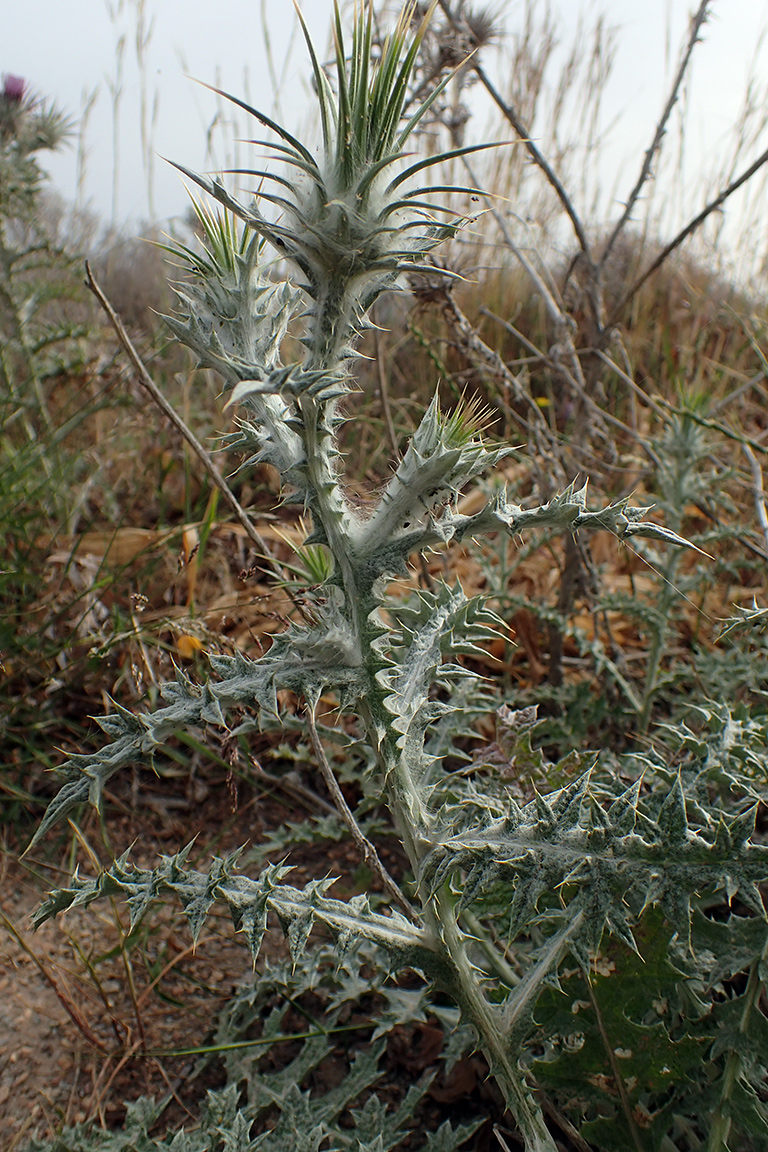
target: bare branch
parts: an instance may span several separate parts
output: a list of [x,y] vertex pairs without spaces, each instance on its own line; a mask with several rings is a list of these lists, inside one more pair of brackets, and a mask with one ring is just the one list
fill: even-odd
[[639,177],[626,202],[625,207],[608,240],[600,259],[600,268],[604,267],[615,243],[629,219],[644,186],[651,174],[651,170],[654,159],[660,148],[673,109],[678,99],[680,90],[702,27],[709,15],[710,0],[702,0],[699,9],[692,18],[688,42],[675,77],[669,97],[657,126],[652,142],[645,154]]
[[643,403],[655,411],[662,420],[666,418],[665,413],[649,394],[634,381],[629,373],[624,370],[600,348],[590,350],[624,382]]
[[[526,271],[543,301],[555,326],[556,344],[550,351],[550,358],[555,359],[553,353],[557,350],[565,354],[558,358],[558,369],[566,375],[576,394],[586,396],[587,388],[578,354],[573,341],[573,323],[538,270],[522,248],[515,241],[503,216],[494,205],[489,194],[484,192],[487,203],[507,245]],[[480,187],[476,174],[466,157],[462,157],[462,162],[475,186]],[[594,410],[599,416],[599,408]]]
[[517,403],[528,405],[532,415],[531,422],[515,413],[516,421],[530,434],[535,427],[539,432],[544,429],[549,439],[549,431],[541,410],[527,389],[499,355],[484,341],[456,301],[448,287],[440,299],[440,309],[453,332],[458,345],[476,369],[501,382]]
[[756,439],[747,436],[731,428],[722,422],[701,416],[693,410],[687,408],[683,409],[672,404],[659,395],[656,399],[656,404],[670,413],[683,417],[702,427],[712,429],[727,438],[762,454],[768,454],[768,445]]
[[[591,250],[584,226],[565,188],[554,170],[531,138],[530,133],[515,109],[505,101],[488,76],[476,56],[471,59],[471,66],[475,74],[525,147],[534,163],[540,168],[560,201],[573,226],[580,248],[592,264]],[[452,12],[447,0],[439,0],[440,7],[453,28],[461,31],[461,25]]]
[[664,263],[672,252],[678,248],[690,235],[740,187],[755,175],[758,170],[768,162],[768,150],[766,150],[737,178],[680,231],[663,249],[646,270],[635,282],[616,306],[606,324],[606,328],[610,328],[617,323],[627,305],[646,282]]
[[[587,394],[578,354],[571,339],[569,349],[569,362],[574,370],[573,372],[560,356],[561,349],[555,346],[546,353],[539,349],[512,324],[482,305],[480,309],[482,314],[496,321],[519,340],[528,349],[538,357],[542,364],[563,378],[570,388],[575,398],[584,402],[592,417],[593,427],[603,433],[606,422],[632,435],[632,430],[624,423],[602,408]],[[571,450],[578,446],[570,444]],[[586,350],[594,353],[594,348]]]

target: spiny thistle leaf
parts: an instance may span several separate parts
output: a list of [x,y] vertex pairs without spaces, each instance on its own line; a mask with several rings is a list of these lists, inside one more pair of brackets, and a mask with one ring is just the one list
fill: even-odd
[[[393,476],[381,496],[377,507],[363,526],[357,548],[358,554],[367,556],[383,570],[388,553],[397,553],[399,537],[408,549],[401,550],[404,557],[418,548],[418,532],[438,516],[439,509],[457,497],[464,485],[511,453],[511,448],[485,446],[465,405],[449,416],[442,415],[435,395]],[[392,571],[399,571],[391,559]]]
[[[605,797],[591,788],[588,774],[548,797],[538,797],[522,807],[512,801],[505,816],[477,829],[453,835],[446,829],[437,847],[424,860],[421,879],[434,892],[452,876],[465,873],[477,893],[501,881],[513,892],[508,927],[510,941],[528,923],[545,895],[561,892],[561,902],[580,912],[583,924],[578,935],[588,953],[594,954],[606,929],[634,948],[631,921],[644,907],[661,903],[685,943],[689,942],[692,899],[707,892],[726,891],[729,899],[737,892],[761,917],[765,915],[757,886],[768,877],[768,847],[743,838],[741,817],[723,818],[725,826],[736,825],[735,836],[689,827],[679,784],[671,790],[659,811],[659,818],[651,818],[640,802],[635,784],[605,807]],[[556,905],[552,912],[556,920],[561,914]]]
[[531,529],[547,529],[575,534],[582,529],[609,531],[622,541],[636,536],[662,539],[677,546],[687,548],[706,556],[698,547],[679,535],[641,518],[651,509],[628,507],[628,497],[595,511],[589,511],[586,505],[587,483],[577,490],[573,483],[542,506],[528,509],[508,501],[505,492],[499,493],[489,505],[474,516],[463,516],[448,509],[431,525],[431,533],[424,533],[423,546],[454,539],[460,541],[465,537],[502,529],[514,537]]
[[69,888],[55,889],[33,917],[35,927],[70,907],[88,906],[96,899],[122,895],[130,906],[132,927],[141,919],[152,899],[169,893],[181,900],[195,938],[216,900],[227,904],[236,927],[245,931],[255,960],[259,953],[266,912],[274,911],[298,957],[303,951],[312,922],[318,921],[340,937],[352,932],[356,938],[367,939],[383,950],[397,967],[414,966],[431,972],[438,961],[429,932],[415,926],[395,911],[386,916],[372,911],[366,898],[353,906],[325,895],[333,880],[312,881],[301,891],[282,882],[290,869],[270,864],[256,881],[233,871],[239,851],[224,859],[215,859],[208,874],[185,867],[191,848],[189,844],[180,854],[163,858],[160,865],[152,871],[131,866],[127,853],[93,880],[82,880],[76,874]]
[[211,666],[220,679],[198,687],[179,671],[176,682],[165,684],[161,690],[166,706],[138,716],[120,708],[107,722],[108,733],[119,737],[92,755],[72,755],[59,772],[71,778],[50,803],[29,847],[33,847],[49,829],[85,800],[100,809],[104,786],[115,773],[129,765],[145,762],[177,731],[208,724],[227,729],[225,714],[231,706],[254,706],[265,717],[278,717],[277,689],[284,688],[315,701],[330,682],[353,700],[365,691],[367,680],[362,671],[360,650],[340,607],[338,591],[330,587],[323,603],[316,605],[314,626],[307,628],[294,626],[275,639],[267,655],[254,662],[238,652],[235,656],[211,656]]
[[397,611],[398,629],[374,642],[374,649],[380,653],[381,665],[375,678],[382,691],[382,706],[390,716],[389,724],[395,737],[396,754],[417,790],[435,759],[424,751],[426,733],[432,723],[450,710],[458,720],[457,702],[443,704],[429,699],[429,688],[437,677],[447,684],[468,676],[467,671],[453,662],[443,663],[444,655],[479,652],[481,644],[497,636],[495,625],[502,623],[482,603],[479,598],[468,599],[458,581],[453,589],[442,583],[436,593],[419,592],[409,605],[403,605]]

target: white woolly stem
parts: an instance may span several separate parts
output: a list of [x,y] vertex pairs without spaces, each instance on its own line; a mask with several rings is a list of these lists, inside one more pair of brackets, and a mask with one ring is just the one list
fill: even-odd
[[478,1033],[478,1037],[508,1106],[515,1117],[526,1143],[526,1152],[557,1152],[557,1146],[545,1125],[541,1112],[525,1082],[524,1073],[510,1053],[497,1011],[486,999],[480,983],[480,974],[470,961],[467,951],[467,940],[457,924],[453,900],[445,891],[435,895],[433,906],[439,925],[440,935],[452,964],[460,1006]]

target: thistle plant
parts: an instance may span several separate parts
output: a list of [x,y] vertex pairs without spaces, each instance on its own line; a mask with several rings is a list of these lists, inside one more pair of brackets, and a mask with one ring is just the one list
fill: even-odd
[[[364,513],[346,498],[338,436],[357,342],[377,298],[428,264],[429,253],[463,223],[435,198],[459,189],[422,187],[421,173],[445,157],[408,158],[407,141],[441,88],[413,110],[406,107],[409,78],[434,4],[412,32],[416,4],[408,3],[377,59],[372,59],[372,9],[357,10],[349,55],[337,10],[335,76],[330,82],[307,35],[322,128],[320,157],[267,116],[234,99],[278,139],[272,146],[288,175],[255,168],[245,173],[263,186],[246,204],[217,180],[186,172],[219,206],[196,208],[204,234],[203,251],[174,247],[188,272],[170,328],[206,367],[218,371],[240,416],[227,447],[244,454],[244,468],[265,462],[278,469],[285,499],[300,505],[311,522],[305,548],[326,579],[303,595],[304,619],[289,626],[262,657],[210,655],[211,679],[198,685],[181,672],[163,688],[164,707],[136,715],[119,706],[98,721],[110,741],[99,752],[72,756],[34,841],[85,800],[100,808],[105,785],[120,768],[152,760],[177,729],[215,727],[243,737],[258,723],[279,723],[278,691],[298,697],[318,770],[385,898],[361,895],[344,902],[330,895],[331,877],[294,887],[284,865],[270,865],[255,879],[238,871],[238,853],[214,861],[207,873],[189,867],[189,847],[144,871],[123,856],[93,880],[79,877],[52,893],[35,918],[38,923],[65,909],[117,894],[127,900],[134,925],[164,893],[180,898],[196,939],[214,902],[225,903],[256,960],[269,918],[276,915],[297,963],[316,928],[332,934],[341,966],[364,941],[391,971],[410,967],[451,998],[483,1050],[528,1152],[556,1152],[531,1062],[543,1052],[534,1009],[544,993],[552,994],[566,957],[589,985],[593,960],[610,934],[629,952],[638,951],[650,908],[659,909],[683,966],[702,901],[740,897],[758,984],[765,938],[759,882],[768,877],[768,850],[751,839],[758,792],[737,765],[715,774],[705,750],[690,754],[685,776],[651,759],[619,772],[583,755],[559,770],[560,786],[542,794],[520,782],[515,795],[497,778],[456,776],[446,765],[446,753],[471,716],[473,675],[463,662],[505,627],[481,599],[446,581],[403,602],[387,592],[416,554],[489,533],[610,531],[619,542],[642,536],[683,548],[687,542],[623,500],[591,511],[585,486],[571,485],[544,504],[527,508],[510,501],[502,488],[473,516],[460,513],[456,498],[467,484],[495,467],[513,449],[486,442],[481,414],[468,402],[447,415],[433,399],[387,484]],[[333,697],[338,711],[354,717],[371,752],[367,790],[379,794],[407,856],[411,875],[398,882],[388,873],[345,800],[326,755],[318,714],[321,697]],[[724,1149],[735,1090],[750,1094],[759,1069],[745,1057],[731,1067],[729,1089],[707,1106],[720,1117]],[[535,716],[502,716],[515,737],[507,748],[511,773]],[[288,333],[301,336],[301,358],[283,361]],[[616,1123],[634,1139],[632,1109]],[[383,1128],[376,1141],[358,1147],[389,1147]]]
[[[6,422],[12,405],[20,407],[31,440],[49,422],[41,382],[41,358],[54,342],[63,341],[77,331],[71,326],[55,326],[46,319],[44,306],[62,292],[61,286],[50,283],[52,269],[65,264],[65,254],[55,249],[40,219],[40,195],[44,176],[38,157],[41,152],[59,149],[72,127],[63,113],[33,96],[21,76],[4,75],[0,99],[0,397]],[[39,412],[30,416],[36,405]]]

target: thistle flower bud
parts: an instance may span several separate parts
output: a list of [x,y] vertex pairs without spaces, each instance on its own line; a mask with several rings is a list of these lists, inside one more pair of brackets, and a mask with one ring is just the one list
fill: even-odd
[[2,77],[3,85],[2,97],[5,103],[19,105],[23,100],[26,88],[26,81],[21,77],[8,73],[4,73]]

